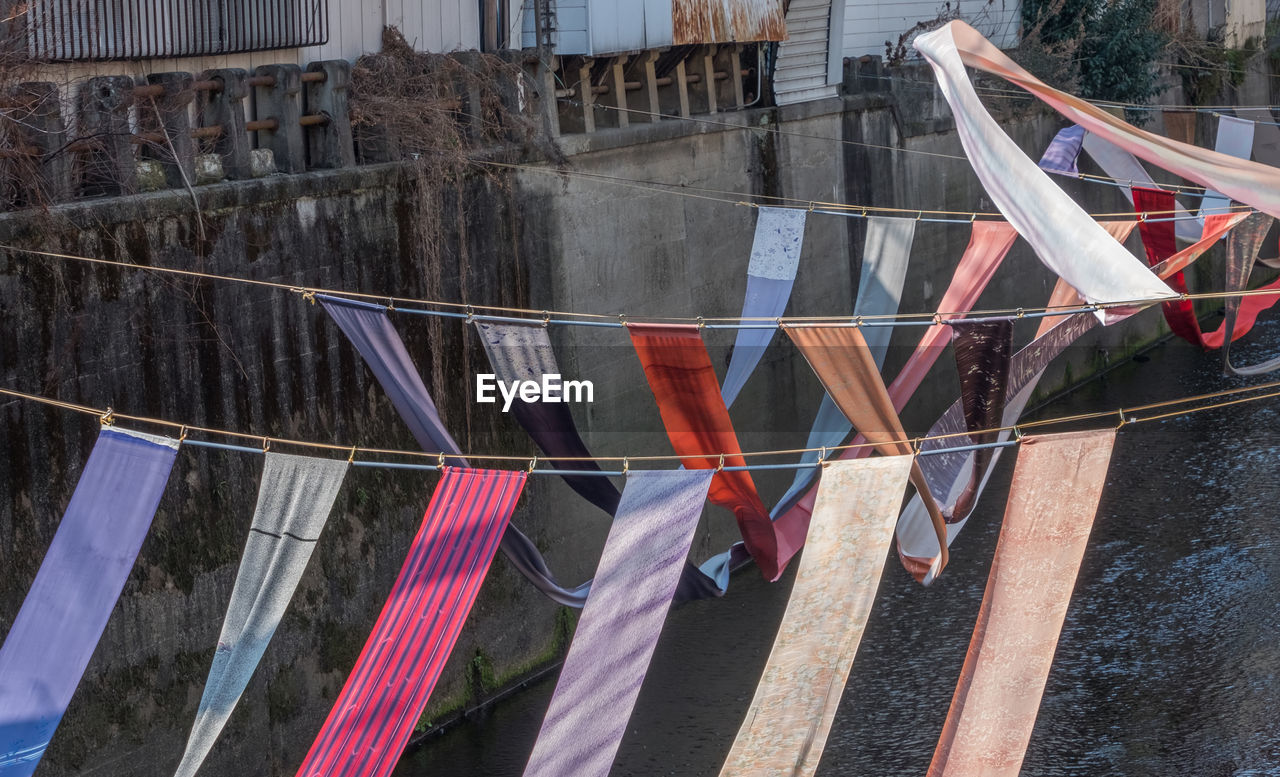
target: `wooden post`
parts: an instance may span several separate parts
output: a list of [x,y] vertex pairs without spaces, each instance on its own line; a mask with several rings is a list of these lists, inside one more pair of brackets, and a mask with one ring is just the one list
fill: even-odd
[[687,70],[684,59],[678,63],[676,70],[676,81],[678,88],[680,107],[680,115],[687,118],[691,115],[687,79]]
[[595,126],[594,105],[595,99],[590,78],[593,59],[586,58],[579,68],[578,88],[582,98],[584,130],[587,134],[595,132]]
[[483,50],[488,53],[496,52],[500,48],[498,36],[498,0],[482,0],[483,28]]
[[713,114],[717,113],[717,102],[714,59],[717,49],[713,46],[708,46],[703,55],[703,85],[706,90],[708,109],[708,113]]
[[730,57],[732,78],[735,99],[737,107],[742,107],[745,103],[744,89],[742,78],[741,56],[742,46],[735,45],[731,49],[731,53]]
[[627,56],[623,55],[615,58],[612,68],[614,103],[618,119],[618,127],[623,128],[629,127],[628,103],[626,94],[625,71],[625,66],[628,60]]
[[648,99],[649,120],[655,123],[660,121],[661,108],[659,97],[656,73],[656,62],[660,54],[660,51],[648,51],[645,56],[643,62]]

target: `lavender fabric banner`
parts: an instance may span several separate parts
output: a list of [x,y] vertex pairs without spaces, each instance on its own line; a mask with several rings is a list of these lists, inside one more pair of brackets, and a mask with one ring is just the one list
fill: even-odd
[[148,531],[175,461],[179,441],[105,426],[99,436],[33,584],[0,650],[0,777],[28,777],[36,770],[96,647]]
[[[803,210],[770,208],[759,208],[753,247],[748,269],[747,286],[741,317],[745,319],[758,318],[773,319],[784,315],[793,287],[802,246],[807,213]],[[727,407],[733,404],[749,377],[754,371],[775,334],[775,329],[744,329],[738,330],[730,361],[722,387],[722,396]]]
[[528,777],[607,777],[659,637],[714,474],[714,469],[662,471],[640,471],[629,473],[616,517],[602,554],[593,588],[579,621],[544,722],[524,774]]
[[[1255,123],[1220,113],[1215,144],[1215,151],[1243,159],[1250,159],[1253,148]],[[1230,200],[1224,195],[1211,189],[1206,191],[1202,202],[1201,215],[1226,212],[1230,206]]]
[[[394,327],[381,306],[324,295],[317,295],[325,309],[355,346],[424,450],[434,453],[460,454],[460,449],[444,427],[434,403]],[[532,541],[512,525],[507,525],[500,548],[511,563],[544,594],[558,603],[573,607],[583,607],[590,582],[574,588],[566,588],[559,584]],[[455,457],[447,463],[466,467],[465,461]]]
[[1047,147],[1038,164],[1040,168],[1048,172],[1074,177],[1079,177],[1079,172],[1077,166],[1077,159],[1080,153],[1085,133],[1084,128],[1078,125],[1072,125],[1059,131]]
[[345,460],[331,460],[267,452],[265,459],[256,509],[211,668],[184,755],[175,773],[176,777],[193,777],[209,753],[247,686],[289,604],[331,510],[349,466]]
[[[541,381],[543,375],[561,374],[546,328],[542,326],[514,323],[474,322],[498,380],[509,382],[517,380]],[[512,413],[553,466],[576,470],[600,471],[595,461],[561,461],[567,459],[590,457],[591,453],[583,441],[566,403],[526,402],[517,400],[512,405]],[[612,516],[617,510],[620,494],[608,477],[565,474],[561,476],[576,492]],[[724,587],[691,564],[687,564],[675,596],[678,603],[723,595]]]
[[[894,315],[898,312],[907,268],[909,264],[916,223],[915,219],[879,217],[869,217],[862,264],[854,314],[860,316]],[[825,393],[804,448],[813,450],[802,455],[801,463],[815,464],[821,455],[818,448],[840,446],[852,431],[852,426],[848,419],[836,406],[830,396]],[[776,518],[793,504],[817,475],[817,467],[803,467],[797,470],[793,483],[771,511],[771,517]],[[877,366],[882,369],[894,327],[864,327],[864,337]]]

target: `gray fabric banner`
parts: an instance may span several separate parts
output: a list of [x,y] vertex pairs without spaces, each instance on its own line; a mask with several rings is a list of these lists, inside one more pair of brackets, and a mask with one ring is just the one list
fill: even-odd
[[175,772],[178,777],[193,777],[202,764],[246,688],[291,599],[329,515],[349,465],[346,461],[313,458],[268,452],[266,456],[255,513],[210,672],[182,761]]

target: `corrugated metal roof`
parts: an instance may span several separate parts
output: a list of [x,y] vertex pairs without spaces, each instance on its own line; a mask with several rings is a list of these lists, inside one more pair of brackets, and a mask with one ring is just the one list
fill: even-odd
[[781,0],[672,0],[672,12],[674,32],[674,44],[678,45],[740,41],[781,41],[786,39],[786,26]]

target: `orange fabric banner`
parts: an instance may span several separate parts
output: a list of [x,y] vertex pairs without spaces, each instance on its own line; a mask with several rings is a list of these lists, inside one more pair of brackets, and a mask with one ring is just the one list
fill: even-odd
[[929,777],[1018,777],[1104,484],[1115,438],[1115,429],[1047,435],[1024,438],[1018,455],[1005,516],[979,614],[950,709],[928,773]]
[[[913,455],[914,451],[864,338],[857,327],[818,324],[800,326],[784,324],[782,328],[800,350],[832,399],[853,425],[855,429],[883,455]],[[930,491],[917,462],[912,462],[911,481],[921,496],[932,520],[941,546],[945,546],[946,529],[944,519]],[[945,548],[940,556],[939,571],[946,565],[947,555]]]

